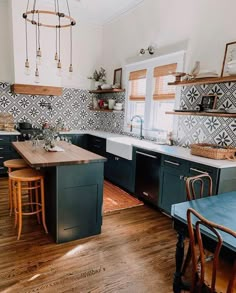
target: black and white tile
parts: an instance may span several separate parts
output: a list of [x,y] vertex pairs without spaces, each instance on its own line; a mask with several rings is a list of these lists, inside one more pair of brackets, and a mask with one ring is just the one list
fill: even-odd
[[[228,117],[200,116],[179,116],[178,125],[177,144],[188,148],[191,143],[204,142],[218,144],[224,146],[236,146],[236,119]],[[228,83],[212,84],[188,86],[182,87],[180,105],[185,109],[195,109],[198,104],[200,104],[203,95],[216,94],[218,98],[217,101],[216,108],[223,109],[236,108],[236,83],[230,82]]]

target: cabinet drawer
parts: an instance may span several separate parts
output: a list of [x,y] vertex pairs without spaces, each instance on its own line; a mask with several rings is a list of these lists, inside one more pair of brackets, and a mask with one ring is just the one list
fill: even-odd
[[89,134],[88,138],[88,142],[87,140],[88,145],[88,149],[91,151],[96,153],[102,155],[106,152],[106,139],[94,136],[90,136]]
[[169,167],[177,169],[181,169],[186,166],[187,161],[174,157],[170,156],[163,155],[165,156],[162,156],[162,166]]
[[7,135],[0,135],[0,145],[3,144],[9,144],[11,141],[11,137]]
[[10,143],[8,144],[0,144],[0,154],[5,153],[7,153],[12,152],[12,148]]

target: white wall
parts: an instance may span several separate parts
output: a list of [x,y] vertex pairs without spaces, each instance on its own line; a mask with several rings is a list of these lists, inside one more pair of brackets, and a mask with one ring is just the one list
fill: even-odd
[[9,1],[5,0],[0,0],[0,81],[4,81],[8,82],[12,81],[13,77],[13,62],[12,57],[13,59],[12,41],[12,37],[10,23],[11,23],[9,15]]
[[[55,30],[53,29],[41,28],[41,47],[43,55],[42,64],[39,68],[40,74],[40,85],[60,86],[61,85],[65,87],[90,88],[90,82],[87,78],[100,63],[102,51],[102,27],[90,24],[80,22],[79,19],[76,19],[77,23],[73,30],[73,62],[74,72],[70,80],[68,71],[69,67],[69,46],[70,42],[69,37],[69,29],[62,30],[61,39],[61,60],[63,68],[62,77],[59,77],[56,73],[56,64],[54,60],[55,50]],[[14,65],[15,73],[13,82],[27,84],[35,84],[34,71],[35,73],[35,27],[30,24],[28,25],[29,51],[29,58],[31,69],[31,76],[24,75],[25,49],[25,24],[21,14],[25,11],[27,1],[11,0],[12,2],[13,35]],[[72,16],[76,15],[76,11],[72,10]]]
[[220,74],[226,42],[236,41],[236,36],[235,32],[236,22],[235,14],[236,8],[236,2],[233,0],[221,1],[223,0],[182,0],[178,1],[174,0],[144,0],[137,8],[114,21],[105,25],[104,31],[103,65],[107,70],[111,83],[113,75],[113,70],[133,61],[137,61],[151,56],[137,57],[138,51],[142,48],[147,48],[151,42],[156,43],[158,48],[157,55],[175,51],[186,48],[187,54],[185,70],[190,71],[193,65],[196,60],[200,60],[202,69],[209,69],[216,70]]

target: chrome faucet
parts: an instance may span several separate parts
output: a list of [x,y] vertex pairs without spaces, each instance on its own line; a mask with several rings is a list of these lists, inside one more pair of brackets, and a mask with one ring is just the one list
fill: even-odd
[[131,119],[130,132],[132,132],[133,128],[132,122],[134,118],[139,118],[140,122],[140,140],[144,139],[144,137],[142,133],[143,129],[143,121],[142,117],[138,115],[134,115]]

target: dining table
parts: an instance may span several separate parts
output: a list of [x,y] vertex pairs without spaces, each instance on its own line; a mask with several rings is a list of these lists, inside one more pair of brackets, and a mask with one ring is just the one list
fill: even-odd
[[[184,257],[184,242],[185,238],[188,234],[187,217],[187,210],[190,208],[194,209],[209,221],[222,225],[236,232],[236,191],[229,192],[206,197],[190,201],[180,203],[172,205],[171,214],[173,221],[173,226],[177,233],[176,256],[175,254],[176,266],[173,283],[173,293],[179,293],[183,290],[188,290],[189,286],[182,281],[182,269]],[[222,255],[234,261],[236,257],[236,238],[228,234],[222,232],[223,244],[222,251]],[[216,240],[215,236],[205,227],[203,227],[202,232],[204,239],[204,244],[208,250],[212,251]],[[194,226],[196,221],[196,217],[193,217],[192,221]]]

